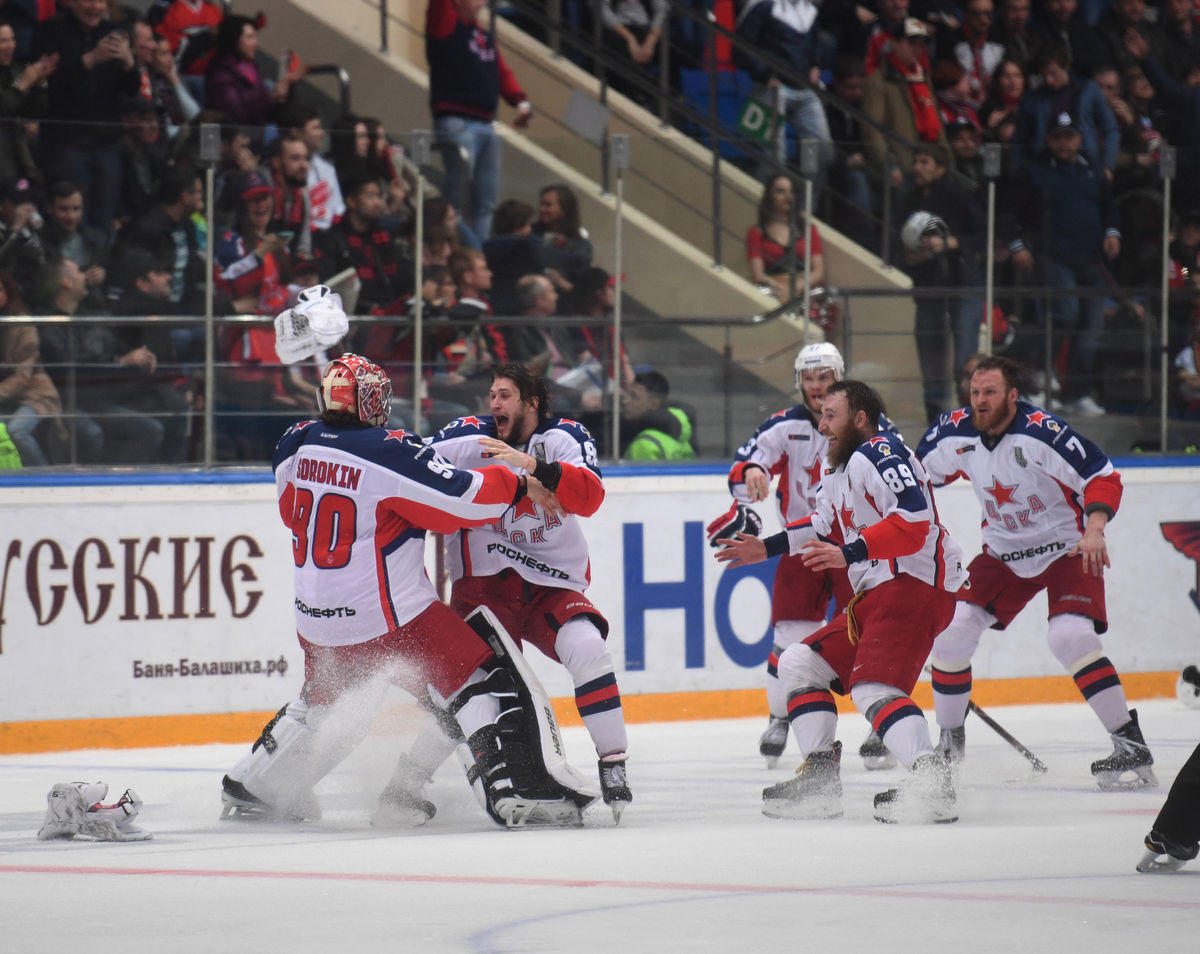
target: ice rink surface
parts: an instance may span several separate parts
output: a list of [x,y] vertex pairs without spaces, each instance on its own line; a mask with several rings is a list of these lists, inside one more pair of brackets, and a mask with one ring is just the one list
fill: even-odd
[[[843,717],[845,817],[830,821],[777,821],[760,815],[761,787],[786,777],[798,763],[791,751],[770,771],[755,751],[764,719],[631,725],[630,782],[636,799],[617,828],[604,805],[588,808],[585,829],[504,832],[487,820],[453,761],[441,767],[430,790],[439,812],[426,827],[397,833],[370,828],[368,814],[405,739],[375,735],[317,789],[326,813],[320,822],[294,825],[218,821],[220,776],[245,750],[239,746],[73,752],[0,757],[0,951],[193,952],[666,952],[670,951],[1017,952],[1195,951],[1200,933],[1200,863],[1170,874],[1142,875],[1134,871],[1144,837],[1180,765],[1200,738],[1200,714],[1170,699],[1137,706],[1161,785],[1152,791],[1101,793],[1089,775],[1089,762],[1111,751],[1109,740],[1086,705],[997,708],[990,713],[1048,764],[1049,773],[1035,778],[1024,760],[973,716],[968,718],[968,754],[959,781],[960,822],[926,827],[884,826],[871,818],[872,795],[901,777],[901,770],[868,774],[856,754],[867,724],[857,715]],[[131,786],[145,802],[139,823],[154,833],[153,841],[127,844],[35,841],[51,784],[79,780],[108,782],[110,801]],[[583,729],[567,729],[571,762],[593,774],[594,757]]]

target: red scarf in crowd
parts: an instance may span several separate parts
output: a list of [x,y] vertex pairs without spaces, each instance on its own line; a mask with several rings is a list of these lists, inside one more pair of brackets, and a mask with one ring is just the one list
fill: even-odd
[[919,140],[927,142],[936,142],[940,138],[942,127],[937,103],[933,96],[924,72],[918,64],[914,65],[911,71],[900,62],[893,53],[888,53],[888,60],[897,73],[906,80],[910,103]]

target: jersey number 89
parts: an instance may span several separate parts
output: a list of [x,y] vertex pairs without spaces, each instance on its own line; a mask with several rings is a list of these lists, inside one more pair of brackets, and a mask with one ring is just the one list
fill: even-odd
[[890,489],[898,495],[907,487],[917,487],[917,482],[909,467],[902,462],[879,472]]

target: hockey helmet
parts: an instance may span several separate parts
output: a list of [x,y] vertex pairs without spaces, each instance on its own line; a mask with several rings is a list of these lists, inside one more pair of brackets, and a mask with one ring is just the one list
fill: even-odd
[[1177,682],[1176,690],[1179,700],[1187,707],[1193,709],[1200,709],[1200,669],[1195,665],[1189,665],[1182,670]]
[[388,420],[392,391],[391,381],[381,368],[364,357],[352,354],[345,354],[330,362],[323,371],[319,395],[319,405],[322,412],[329,410],[355,415],[365,426],[382,426]]
[[802,372],[828,368],[834,372],[835,380],[842,381],[844,374],[844,361],[840,352],[836,346],[828,342],[820,342],[804,346],[798,353],[794,365],[794,377],[795,389],[798,393],[802,387]]
[[918,211],[913,213],[906,219],[901,228],[900,235],[902,243],[907,250],[915,252],[922,249],[922,238],[927,235],[940,235],[944,236],[949,233],[948,226],[941,217],[927,211]]

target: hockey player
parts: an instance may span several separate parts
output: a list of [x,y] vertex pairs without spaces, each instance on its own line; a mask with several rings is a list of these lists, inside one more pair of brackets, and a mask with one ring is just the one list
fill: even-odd
[[918,445],[917,455],[937,485],[968,477],[983,510],[983,551],[969,565],[970,587],[962,592],[951,623],[934,644],[931,662],[936,718],[941,729],[940,750],[952,759],[962,759],[965,743],[964,723],[971,690],[971,659],[985,628],[1004,629],[1039,591],[1047,590],[1049,611],[1048,640],[1050,649],[1074,679],[1079,690],[1113,738],[1113,754],[1092,763],[1091,770],[1102,790],[1156,786],[1152,757],[1139,726],[1136,711],[1129,710],[1119,676],[1103,651],[1099,635],[1107,629],[1103,572],[1110,562],[1103,529],[1116,512],[1123,492],[1120,477],[1101,450],[1058,417],[1019,399],[1019,367],[1004,357],[990,357],[979,361],[971,380],[971,406],[943,414]]
[[[439,431],[430,444],[457,467],[472,468],[499,459],[519,474],[531,474],[554,495],[560,509],[534,506],[535,501],[519,502],[491,525],[465,530],[447,542],[453,581],[451,607],[464,616],[480,603],[492,610],[515,641],[529,643],[566,668],[574,683],[576,706],[596,747],[602,795],[617,821],[632,799],[626,772],[627,739],[620,694],[607,644],[608,622],[584,594],[591,578],[587,543],[577,517],[593,515],[605,496],[591,433],[574,421],[550,416],[546,381],[515,362],[496,367],[488,399],[492,416],[460,418]],[[431,723],[400,761],[392,785],[418,794],[436,769],[453,750],[456,743]]]
[[876,393],[861,381],[841,381],[826,389],[819,426],[828,443],[827,468],[816,496],[816,511],[764,541],[742,532],[724,540],[716,558],[733,566],[757,562],[775,554],[800,553],[806,566],[817,571],[847,568],[856,596],[833,621],[784,651],[777,667],[793,735],[805,759],[794,778],[763,790],[763,814],[784,818],[825,818],[841,816],[840,742],[836,741],[837,713],[832,692],[848,693],[887,747],[912,772],[903,787],[879,793],[874,800],[876,818],[889,822],[901,820],[947,822],[957,820],[949,762],[933,749],[924,715],[910,697],[935,637],[953,616],[955,593],[966,577],[959,549],[937,521],[926,472],[897,434],[877,431],[882,405]]
[[[710,544],[735,532],[762,529],[759,515],[746,505],[766,500],[772,478],[779,475],[775,495],[779,516],[784,526],[813,512],[827,445],[817,425],[827,387],[844,377],[844,361],[836,345],[824,342],[805,345],[795,358],[795,387],[803,401],[769,416],[737,452],[727,481],[735,504],[707,527]],[[767,663],[766,682],[769,722],[759,741],[759,752],[773,769],[786,747],[788,732],[786,700],[776,671],[781,652],[824,626],[831,597],[840,612],[854,594],[844,570],[815,571],[806,567],[799,555],[783,554],[778,563],[772,588],[773,645]],[[859,750],[869,768],[886,768],[895,763],[880,740],[872,732]],[[886,418],[880,418],[880,430],[894,429]]]
[[386,429],[392,385],[380,368],[363,358],[348,353],[326,365],[319,394],[322,419],[295,425],[281,438],[273,459],[281,518],[292,534],[297,632],[305,657],[305,682],[299,698],[282,707],[247,754],[222,780],[223,814],[258,814],[296,820],[320,816],[312,788],[363,738],[377,707],[361,703],[334,708],[351,689],[380,697],[390,676],[419,698],[428,691],[468,741],[490,815],[513,828],[557,809],[559,800],[527,794],[548,789],[520,717],[517,686],[511,670],[498,664],[491,648],[438,598],[424,570],[424,531],[445,532],[499,518],[512,505],[551,499],[537,481],[496,465],[475,473],[458,470],[410,433]]

